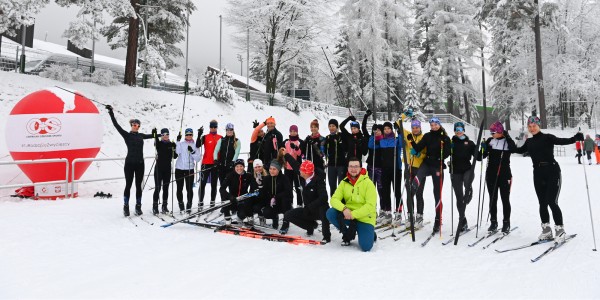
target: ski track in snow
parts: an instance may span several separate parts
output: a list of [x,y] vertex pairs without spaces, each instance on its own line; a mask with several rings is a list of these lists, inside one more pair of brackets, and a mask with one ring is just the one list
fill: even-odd
[[[11,190],[0,190],[0,298],[199,298],[204,299],[227,298],[279,299],[334,298],[390,299],[407,298],[518,298],[597,299],[600,291],[600,253],[591,251],[593,246],[588,206],[582,166],[576,163],[574,146],[567,146],[567,156],[557,158],[564,174],[560,200],[567,233],[578,233],[578,237],[534,265],[529,260],[547,249],[548,244],[498,255],[493,249],[502,249],[534,241],[540,231],[537,199],[533,188],[531,159],[513,155],[511,164],[513,176],[511,224],[520,228],[487,250],[480,249],[493,239],[488,239],[471,249],[467,245],[475,240],[475,231],[462,236],[458,246],[441,244],[451,233],[449,176],[444,183],[443,240],[436,235],[424,249],[419,245],[428,235],[431,225],[417,232],[416,244],[407,236],[396,242],[391,239],[378,241],[370,253],[361,253],[355,241],[351,247],[340,247],[341,238],[334,228],[332,243],[322,246],[299,246],[215,233],[211,230],[183,224],[161,229],[161,221],[150,215],[153,180],[149,181],[143,196],[144,218],[155,223],[152,227],[133,216],[138,228],[122,217],[122,192],[124,181],[79,184],[80,198],[56,201],[35,201],[10,198]],[[121,86],[108,88],[86,83],[65,84],[38,77],[0,72],[0,119],[4,121],[15,103],[28,93],[54,85],[75,89],[92,98],[114,106],[118,122],[125,127],[129,118],[136,117],[142,121],[142,132],[169,125],[174,139],[178,130],[183,96],[174,94]],[[279,129],[285,137],[290,124],[299,124],[302,139],[308,134],[308,125],[314,116],[307,112],[296,115],[282,108],[267,107],[257,113],[252,105],[238,101],[233,109],[200,97],[188,97],[183,128],[204,126],[208,133],[208,121],[216,115],[220,123],[220,134],[228,121],[234,123],[244,151],[248,151],[248,142],[254,118],[260,121],[271,115],[276,117]],[[125,145],[111,123],[103,107],[99,107],[104,123],[104,140],[100,156],[125,156]],[[600,206],[597,202],[600,165],[586,166],[597,232],[600,232]],[[90,166],[84,178],[112,177],[122,173],[122,162],[101,162]],[[26,182],[17,167],[1,166],[0,184]],[[469,225],[475,224],[480,169],[477,165],[473,200],[467,208]],[[425,219],[432,221],[434,208],[430,178],[425,187]],[[5,121],[0,123],[0,157],[7,155]],[[113,199],[100,199],[91,197],[97,191],[114,194]],[[485,234],[488,200],[486,196],[481,236]],[[150,141],[145,143],[145,156],[155,155]],[[289,234],[304,236],[304,231],[292,225]],[[550,130],[560,136],[571,136],[575,131]],[[326,134],[327,119],[321,119],[321,134]],[[501,201],[498,202],[499,221],[502,217]],[[313,239],[322,239],[317,231]],[[151,163],[147,160],[146,175]]]

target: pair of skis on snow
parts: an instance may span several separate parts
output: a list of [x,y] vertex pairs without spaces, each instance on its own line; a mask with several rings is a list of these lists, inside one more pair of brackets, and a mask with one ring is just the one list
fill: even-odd
[[577,236],[577,234],[567,235],[563,241],[557,242],[550,240],[539,240],[531,243],[516,247],[502,250],[494,250],[498,253],[503,253],[523,249],[546,243],[554,242],[554,244],[552,245],[535,258],[531,259],[532,264],[533,263],[538,261],[547,255],[553,252]]

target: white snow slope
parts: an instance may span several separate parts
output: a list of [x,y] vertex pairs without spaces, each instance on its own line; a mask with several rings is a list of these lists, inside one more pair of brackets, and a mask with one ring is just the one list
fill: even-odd
[[[519,226],[512,234],[488,249],[466,247],[476,239],[474,231],[462,237],[458,246],[443,246],[437,236],[424,249],[420,245],[432,226],[417,233],[417,244],[406,237],[397,242],[388,239],[378,241],[370,253],[362,253],[357,246],[341,247],[339,234],[333,230],[333,242],[323,246],[299,246],[215,233],[211,230],[180,224],[165,229],[158,226],[162,222],[150,214],[153,181],[149,182],[143,197],[144,216],[153,226],[134,218],[138,228],[121,216],[123,181],[80,184],[80,198],[55,201],[36,201],[11,198],[12,190],[0,190],[0,299],[27,298],[95,299],[100,298],[291,299],[319,299],[480,298],[598,299],[600,294],[600,253],[592,251],[593,243],[583,170],[573,157],[574,147],[568,145],[566,157],[557,157],[563,172],[563,182],[560,200],[567,233],[577,233],[578,237],[537,263],[529,261],[546,249],[547,245],[501,254],[493,251],[534,241],[540,232],[537,199],[533,188],[531,160],[514,154],[511,165],[514,178],[512,189],[512,227]],[[124,127],[131,116],[142,120],[142,130],[148,132],[153,127],[169,127],[171,132],[178,131],[183,96],[168,93],[122,86],[106,88],[87,83],[65,84],[43,78],[0,72],[0,161],[10,160],[5,146],[5,120],[15,103],[28,93],[50,86],[59,85],[78,90],[92,98],[115,107],[119,121]],[[210,118],[218,118],[221,132],[226,122],[233,122],[247,152],[252,120],[274,115],[283,134],[292,123],[299,124],[302,138],[308,134],[308,124],[314,116],[305,111],[298,116],[281,108],[266,107],[258,112],[251,104],[239,102],[232,108],[200,97],[187,97],[184,127],[207,127]],[[125,145],[112,126],[104,109],[100,107],[105,125],[105,136],[100,157],[125,156]],[[594,163],[587,170],[593,209],[596,215],[595,229],[600,230],[600,206],[598,202],[600,167]],[[122,173],[121,162],[104,162],[90,166],[84,178],[112,177]],[[28,182],[16,167],[1,166],[0,184]],[[450,237],[451,227],[450,183],[444,185],[444,240]],[[479,179],[479,165],[474,186],[475,197],[467,210],[469,224],[475,224]],[[432,221],[434,207],[430,181],[426,184],[425,219]],[[92,198],[97,190],[116,195],[111,199]],[[146,142],[145,155],[153,156],[152,142]],[[292,225],[289,234],[304,235],[303,231]],[[573,132],[550,131],[561,136],[571,136]],[[321,133],[326,134],[326,120],[322,118]],[[499,202],[499,220],[503,216]],[[322,239],[318,231],[313,239]]]

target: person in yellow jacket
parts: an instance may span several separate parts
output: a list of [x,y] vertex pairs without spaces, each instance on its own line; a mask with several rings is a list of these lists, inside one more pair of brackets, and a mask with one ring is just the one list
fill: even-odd
[[358,235],[358,243],[363,252],[370,251],[376,239],[374,228],[376,222],[377,192],[375,186],[368,176],[366,170],[362,167],[362,163],[356,156],[348,159],[348,168],[347,177],[342,180],[330,200],[331,208],[328,209],[326,215],[329,222],[341,231],[343,235],[342,240],[342,246],[349,246],[351,241]]
[[[410,184],[414,179],[426,155],[427,148],[418,153],[414,150],[409,140],[409,136],[417,143],[419,143],[423,137],[421,126],[421,122],[414,117],[411,122],[411,130],[404,129],[403,137],[404,139],[403,145],[407,155],[406,156],[408,162],[404,162],[406,167],[405,168],[404,175],[406,190],[409,191],[411,187]],[[416,194],[417,211],[415,218],[415,227],[419,228],[423,226],[423,221],[424,199],[423,194],[426,178],[423,179],[416,192],[411,193],[413,198]],[[407,117],[412,119],[412,110],[409,109],[401,115],[401,121],[404,122]],[[400,120],[396,121],[396,126],[400,127]],[[408,200],[414,202],[414,199]]]

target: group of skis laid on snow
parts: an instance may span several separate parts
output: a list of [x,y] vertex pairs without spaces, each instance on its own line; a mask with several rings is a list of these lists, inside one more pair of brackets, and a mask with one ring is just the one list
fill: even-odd
[[[367,111],[360,125],[352,115],[339,124],[334,118],[328,122],[328,136],[320,136],[318,119],[310,123],[310,134],[304,140],[299,138],[297,125],[292,125],[286,140],[277,129],[273,116],[260,123],[255,121],[250,143],[250,154],[247,161],[238,158],[241,147],[232,123],[225,125],[225,136],[218,135],[218,122],[211,119],[209,132],[205,135],[203,126],[199,128],[195,140],[193,128],[184,129],[184,139],[180,130],[175,143],[170,140],[167,128],[147,134],[139,133],[141,121],[130,119],[131,131],[126,131],[118,124],[111,106],[107,106],[112,122],[125,141],[128,150],[124,168],[126,178],[123,213],[137,227],[129,212],[130,189],[135,181],[136,189],[135,215],[144,222],[153,225],[152,221],[142,216],[141,204],[144,172],[143,139],[154,139],[157,156],[149,171],[154,173],[153,215],[168,227],[180,223],[209,228],[222,233],[296,244],[324,244],[331,241],[330,223],[341,232],[343,245],[348,246],[358,235],[358,244],[363,251],[369,251],[376,240],[391,239],[398,241],[407,235],[415,242],[417,233],[431,223],[424,221],[424,190],[426,179],[430,177],[435,205],[433,229],[420,244],[424,247],[438,234],[441,238],[443,204],[442,193],[446,168],[450,176],[452,189],[451,202],[457,201],[458,225],[451,238],[442,241],[442,245],[458,244],[460,237],[475,233],[476,238],[468,247],[480,245],[485,249],[504,239],[519,227],[511,227],[510,189],[512,180],[510,158],[512,153],[528,153],[533,163],[533,182],[539,202],[542,232],[536,241],[519,247],[495,251],[502,253],[552,242],[552,246],[531,261],[536,261],[560,247],[576,236],[566,234],[560,208],[557,201],[561,183],[560,167],[554,158],[554,145],[568,145],[584,139],[581,132],[570,138],[560,138],[540,131],[540,119],[534,116],[528,118],[528,131],[532,136],[519,148],[499,121],[490,126],[490,137],[483,139],[484,121],[480,126],[477,140],[471,141],[465,132],[465,124],[456,121],[453,128],[454,134],[451,138],[437,117],[429,119],[430,131],[423,134],[418,116],[409,108],[393,123],[374,124],[369,131],[366,124],[371,112]],[[476,226],[469,226],[464,212],[472,198],[476,164],[486,158],[486,169],[480,164],[479,191]],[[287,235],[291,223],[300,227],[311,237],[319,226],[324,239],[318,241]],[[482,223],[486,188],[489,195],[489,229],[479,237],[479,230]],[[171,187],[171,198],[177,200],[180,215],[173,214],[173,200],[168,210],[169,186],[173,181],[177,188]],[[205,187],[210,182],[210,206],[204,207]],[[195,183],[198,183],[198,207],[192,208]],[[497,198],[502,200],[502,221],[498,221]],[[552,230],[548,208],[552,211],[555,226]],[[406,192],[406,211],[402,197],[404,188]],[[216,204],[217,191],[221,197],[220,205]],[[403,129],[406,121],[410,121],[410,129]],[[159,212],[159,197],[163,205]],[[293,204],[294,192],[296,200],[295,209]],[[377,198],[380,209],[377,213]]]

